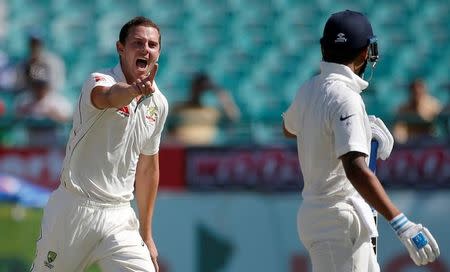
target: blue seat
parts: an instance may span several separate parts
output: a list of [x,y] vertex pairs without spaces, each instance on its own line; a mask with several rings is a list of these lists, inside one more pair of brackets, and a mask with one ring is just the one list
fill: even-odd
[[77,48],[83,48],[94,47],[97,42],[96,37],[96,33],[93,28],[94,22],[91,18],[92,14],[86,13],[75,13],[71,14],[64,14],[55,18],[54,22],[51,26],[51,38],[49,42],[61,55],[73,54],[77,54],[78,52]]
[[[449,98],[445,87],[448,82],[448,64],[450,60],[450,24],[448,18],[450,6],[445,0],[422,1],[418,0],[341,1],[325,0],[273,0],[269,1],[251,0],[231,0],[225,1],[203,0],[80,0],[76,1],[64,0],[17,0],[8,2],[8,29],[2,48],[13,57],[22,58],[27,52],[26,30],[31,26],[37,25],[49,31],[45,40],[49,48],[63,56],[67,66],[67,90],[77,96],[81,85],[89,73],[100,68],[114,65],[117,61],[115,43],[118,38],[118,33],[124,22],[137,15],[148,16],[160,25],[162,34],[162,52],[157,80],[160,87],[167,92],[169,101],[181,101],[186,98],[192,74],[200,70],[208,71],[217,82],[232,92],[244,115],[244,120],[265,120],[253,129],[269,129],[279,118],[279,112],[287,106],[302,83],[318,72],[321,58],[319,43],[325,22],[331,13],[345,9],[359,10],[368,15],[379,40],[380,60],[375,70],[371,84],[375,88],[366,97],[368,109],[377,111],[388,118],[393,115],[397,106],[407,98],[407,84],[412,77],[419,76],[425,78],[433,95],[446,102]],[[277,135],[268,133],[268,139]]]

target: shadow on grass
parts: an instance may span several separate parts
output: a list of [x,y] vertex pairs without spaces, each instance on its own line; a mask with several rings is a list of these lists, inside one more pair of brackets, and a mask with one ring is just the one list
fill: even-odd
[[8,259],[2,258],[0,260],[0,272],[18,272],[29,271],[30,267],[25,261],[17,258],[12,258]]

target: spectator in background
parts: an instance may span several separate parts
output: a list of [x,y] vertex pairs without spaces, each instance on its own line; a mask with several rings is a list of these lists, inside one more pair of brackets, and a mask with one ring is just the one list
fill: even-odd
[[50,84],[51,81],[49,68],[43,63],[34,62],[29,68],[27,76],[29,80],[30,89],[19,95],[16,100],[16,115],[24,120],[27,126],[28,136],[30,145],[48,145],[55,144],[57,140],[59,130],[62,124],[68,123],[71,120],[73,108],[71,103],[64,97],[58,93],[51,91]]
[[425,82],[421,79],[417,78],[410,83],[409,90],[409,100],[400,107],[397,113],[396,122],[394,129],[394,136],[397,142],[404,143],[409,140],[430,136],[432,136],[434,132],[434,121],[442,109],[442,106],[436,98],[428,94],[427,88]]
[[[214,83],[206,73],[197,73],[193,78],[191,83],[190,94],[188,101],[175,106],[172,113],[171,125],[169,127],[169,132],[174,140],[181,143],[191,145],[202,145],[214,143],[216,139],[221,121],[232,122],[237,122],[240,118],[240,112],[231,95],[224,89]],[[211,100],[216,100],[216,103],[209,103],[208,98]]]
[[61,91],[65,83],[66,72],[65,69],[65,65],[63,61],[60,57],[49,51],[45,47],[42,33],[38,29],[33,29],[28,32],[29,55],[18,68],[17,75],[17,81],[16,88],[19,90],[29,89],[30,87],[30,69],[34,63],[43,63],[49,68],[48,80],[49,90],[52,92],[57,91]]
[[35,63],[30,66],[27,76],[29,78],[30,88],[26,93],[18,97],[17,102],[17,115],[24,117],[29,117],[37,119],[48,119],[57,122],[67,122],[71,120],[72,114],[72,104],[64,97],[56,93],[51,91],[51,77],[49,69],[44,63]]

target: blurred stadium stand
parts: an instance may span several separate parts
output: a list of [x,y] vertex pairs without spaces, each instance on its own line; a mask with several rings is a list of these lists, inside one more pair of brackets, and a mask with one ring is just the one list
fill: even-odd
[[[162,52],[157,81],[172,105],[187,98],[191,76],[200,70],[207,71],[217,83],[231,91],[243,115],[241,123],[223,127],[217,142],[226,145],[202,147],[164,146],[161,150],[161,188],[154,220],[154,231],[157,235],[161,272],[178,271],[309,271],[308,254],[298,241],[295,221],[301,183],[295,145],[276,145],[284,142],[280,129],[280,114],[286,109],[300,85],[318,71],[321,58],[319,43],[325,21],[331,13],[345,9],[358,10],[368,15],[378,36],[381,56],[369,88],[363,94],[368,113],[379,115],[389,124],[394,121],[394,113],[400,103],[408,99],[408,82],[418,76],[425,79],[430,93],[446,105],[450,100],[450,0],[444,0],[191,0],[0,0],[0,50],[9,55],[14,63],[27,55],[27,29],[37,26],[45,30],[45,46],[64,58],[67,71],[66,87],[61,91],[75,103],[84,80],[93,71],[115,65],[118,61],[115,45],[121,25],[136,15],[145,15],[160,25],[162,34]],[[440,244],[442,255],[434,265],[416,268],[384,220],[380,220],[379,260],[383,271],[450,271],[450,246],[448,207],[450,203],[450,145],[423,140],[420,145],[396,146],[390,159],[379,163],[377,174],[388,189],[400,189],[389,194],[401,209],[427,224]],[[14,115],[15,92],[0,89],[0,101],[4,101],[5,113],[0,118],[0,173],[53,189],[58,186],[64,148],[55,144],[46,148],[26,147],[25,120],[18,122]],[[0,203],[0,259],[0,271],[25,271],[33,259],[42,210],[27,210],[27,216],[10,216],[20,205]],[[0,177],[0,191],[14,193],[18,183]],[[222,269],[201,268],[215,260],[218,251],[224,255]],[[68,134],[69,124],[61,129],[62,138]],[[13,200],[24,203],[16,193]],[[22,196],[39,196],[25,191]]]
[[364,95],[369,113],[379,115],[389,123],[398,105],[406,99],[408,81],[417,76],[425,78],[431,93],[446,104],[449,98],[450,50],[450,21],[448,17],[450,6],[448,0],[398,0],[358,1],[310,0],[306,1],[288,0],[231,0],[225,1],[203,0],[77,0],[7,0],[7,32],[0,48],[13,57],[20,58],[26,54],[26,31],[28,27],[39,25],[46,30],[47,46],[62,56],[67,64],[67,85],[63,93],[75,101],[84,78],[92,71],[113,65],[117,61],[115,45],[120,28],[125,21],[136,15],[146,15],[162,26],[162,53],[157,78],[158,84],[172,104],[185,99],[191,74],[200,70],[208,71],[215,80],[231,91],[243,113],[242,129],[229,135],[226,128],[221,138],[226,140],[250,141],[258,143],[272,143],[282,139],[279,131],[280,113],[286,109],[299,86],[312,75],[318,72],[321,56],[318,42],[326,19],[333,12],[344,9],[354,9],[366,13],[372,22],[379,41],[381,59],[376,68],[370,89]]

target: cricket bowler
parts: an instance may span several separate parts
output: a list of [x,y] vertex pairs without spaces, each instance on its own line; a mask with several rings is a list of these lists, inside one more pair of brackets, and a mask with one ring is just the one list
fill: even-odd
[[297,216],[298,235],[311,257],[313,272],[370,272],[381,271],[371,244],[371,238],[378,235],[370,206],[374,207],[389,223],[407,249],[410,256],[416,265],[424,265],[434,261],[440,254],[437,243],[427,228],[412,222],[393,204],[375,175],[368,167],[367,163],[370,152],[370,143],[373,137],[379,142],[378,157],[382,159],[389,157],[393,146],[393,138],[381,119],[374,117],[368,117],[360,93],[369,86],[363,77],[366,66],[370,62],[373,68],[378,58],[377,41],[367,17],[359,12],[346,10],[331,15],[327,21],[320,41],[323,59],[320,74],[310,79],[299,89],[293,102],[284,114],[284,132],[287,137],[296,137],[299,159],[304,179],[303,200]]
[[[130,271],[151,272],[158,271],[157,257],[158,253],[152,235],[152,218],[159,181],[159,162],[158,155],[161,135],[168,112],[168,104],[165,97],[158,88],[154,80],[158,67],[157,62],[161,52],[161,34],[158,26],[152,21],[144,17],[136,17],[122,26],[116,46],[120,62],[113,68],[91,74],[83,85],[73,119],[73,127],[67,144],[60,185],[52,194],[44,211],[40,238],[37,242],[36,256],[31,271],[74,272],[84,271],[91,263],[97,263],[102,270],[109,272]],[[139,214],[138,218],[130,205],[135,193]]]

